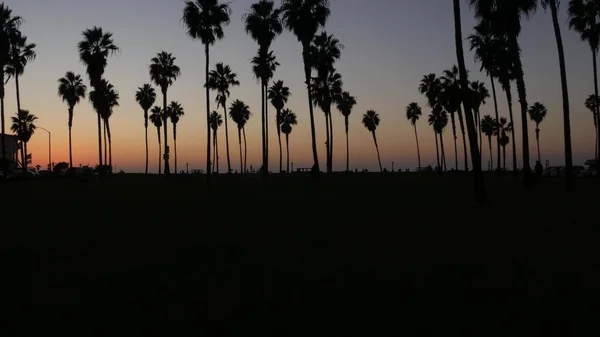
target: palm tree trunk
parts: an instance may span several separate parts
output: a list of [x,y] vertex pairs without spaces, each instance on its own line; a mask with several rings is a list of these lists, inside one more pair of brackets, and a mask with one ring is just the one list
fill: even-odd
[[290,166],[289,149],[289,134],[286,133],[285,135],[286,137],[286,158],[287,164],[286,162],[287,167],[286,171],[289,175],[290,171]]
[[24,147],[25,159],[23,167],[23,171],[26,172],[28,168],[28,156],[27,158],[28,153],[28,149],[27,144],[29,142],[22,142],[24,143]]
[[215,173],[216,157],[216,145],[215,136],[215,132],[213,129],[213,150],[212,167],[212,172]]
[[490,171],[493,170],[493,161],[492,144],[492,137],[490,134],[488,137],[489,146],[490,160]]
[[69,107],[68,114],[68,118],[69,146],[69,161],[70,167],[73,167],[72,150],[72,129],[73,115],[73,111],[74,107]]
[[302,43],[303,45],[303,59],[304,67],[305,83],[307,87],[308,101],[309,105],[310,125],[311,130],[312,144],[313,160],[314,162],[312,170],[313,175],[316,177],[320,174],[319,162],[316,141],[316,134],[314,116],[314,112],[312,102],[312,96],[310,90],[311,71],[310,54],[310,41],[306,41]]
[[448,171],[447,170],[447,164],[445,154],[445,149],[443,139],[443,133],[440,133],[439,135],[440,139],[441,157],[444,172]]
[[228,121],[227,123],[228,118],[227,114],[226,99],[223,105],[224,111],[225,127],[226,135],[225,133],[226,141],[226,146],[227,166],[228,169],[227,174],[231,174],[231,169],[230,154],[229,147],[228,128]]
[[[98,164],[100,168],[103,164],[102,159],[102,120],[100,114],[101,113],[97,113],[98,141],[99,156],[99,160]],[[102,176],[102,174],[99,175]]]
[[349,172],[349,119],[346,115],[345,117],[345,124],[346,142],[346,147],[347,151],[346,156],[346,171]]
[[412,126],[414,127],[416,141],[417,149],[418,159],[418,163],[419,171],[421,168],[421,163],[420,150],[418,136],[416,125],[416,123]]
[[438,170],[440,173],[442,168],[441,165],[439,151],[438,134],[438,133],[434,131],[436,147],[436,151],[437,165]]
[[482,157],[482,151],[483,145],[482,140],[481,121],[480,111],[481,110],[477,109],[477,129],[479,136],[479,152],[480,160]]
[[[498,122],[499,118],[499,112],[498,107],[497,96],[494,79],[490,72],[488,70],[488,77],[490,78],[493,97],[495,113],[495,118]],[[499,132],[496,136],[497,144],[497,169],[500,170],[501,166],[500,156],[501,156],[500,136]]]
[[169,176],[170,170],[169,158],[170,150],[168,144],[168,130],[167,95],[167,90],[166,88],[162,90],[163,100],[163,124],[164,146],[164,153],[163,157],[164,163],[164,173]]
[[279,123],[279,117],[281,113],[282,112],[278,109],[276,113],[277,113],[278,118],[277,119],[277,131],[279,147],[279,169],[280,167],[279,173],[281,173],[283,168],[282,165],[282,152],[281,133],[281,127]]
[[510,122],[513,126],[511,130],[512,142],[512,147],[513,167],[513,177],[518,178],[517,158],[516,149],[516,138],[513,114],[512,95],[512,89],[509,83],[506,89],[505,88],[507,98],[509,114]]
[[175,168],[174,172],[177,176],[178,172],[178,166],[177,147],[177,124],[175,123],[173,123],[173,127],[174,153],[175,160],[174,163],[174,168]]
[[536,135],[537,148],[538,156],[538,162],[542,163],[541,162],[540,149],[539,135],[540,131],[539,126],[536,126],[536,131],[535,129]]
[[330,150],[330,146],[329,139],[330,141],[329,124],[329,119],[327,115],[327,113],[325,113],[325,117],[326,135],[326,149],[327,153],[326,158],[326,165],[327,173],[331,173],[330,170],[330,164],[329,160],[330,160],[329,156]]
[[107,119],[103,118],[103,131],[104,149],[104,160],[105,166],[108,162],[108,153],[107,148],[108,150],[107,141],[107,133],[106,124],[106,120]]
[[[473,168],[474,187],[476,200],[480,205],[486,202],[486,192],[481,167],[481,161],[479,157],[478,145],[476,139],[476,131],[472,116],[471,103],[468,99],[464,99],[463,103],[465,110],[465,114],[470,143],[471,157]],[[463,92],[463,97],[467,97],[468,80],[464,57],[463,43],[461,22],[460,5],[459,0],[453,0],[456,51],[460,77],[460,81]]]
[[218,136],[216,129],[214,135],[215,142],[215,146],[216,164],[216,173],[219,174],[219,157],[218,144],[218,140],[217,136]]
[[111,173],[112,171],[112,141],[110,127],[110,123],[109,119],[106,120],[106,124],[108,139],[108,143],[109,151],[108,149],[109,163],[109,169]]
[[451,113],[451,119],[452,129],[454,144],[454,148],[455,166],[455,170],[458,170],[458,159],[457,146],[456,127],[455,118],[454,113]]
[[333,132],[333,123],[331,111],[329,111],[329,134],[330,138],[329,141],[329,162],[330,166],[329,171],[332,172],[333,170],[333,145],[334,147],[333,139],[334,141]]
[[506,146],[502,146],[503,156],[503,171],[506,171]]
[[246,138],[245,127],[242,129],[244,141],[244,173],[247,172],[247,142]]
[[19,77],[17,73],[14,74],[15,79],[16,95],[17,107],[17,111],[18,113],[21,109],[20,92],[19,80]]
[[0,72],[0,129],[2,136],[0,140],[1,145],[2,149],[1,148],[3,162],[2,169],[6,177],[8,174],[8,166],[6,163],[6,155],[7,150],[6,145],[5,116],[4,97],[5,99],[4,72]]
[[160,127],[157,127],[158,139],[158,162],[159,166],[158,173],[160,176],[162,173],[162,165],[161,154],[162,154],[161,147],[162,149],[161,142],[161,136]]
[[464,122],[463,117],[463,112],[461,107],[458,108],[459,121],[461,129],[463,145],[464,161],[465,172],[469,172],[468,158],[468,154],[466,142],[466,135]]
[[210,89],[208,84],[209,80],[209,75],[210,53],[209,44],[205,44],[205,84],[206,104],[207,142],[206,147],[207,145],[206,168],[207,182],[210,182],[211,178],[211,173],[210,171],[211,167],[210,163],[211,155],[210,157],[211,148],[211,144],[210,140],[211,136],[210,131],[211,131],[210,124]]
[[243,129],[238,127],[238,134],[239,146],[240,164],[240,173],[243,174],[244,172],[244,162],[242,156],[242,141],[241,130]]
[[[594,89],[595,97],[598,97],[599,93],[598,85],[597,54],[596,50],[592,48],[593,62],[594,84]],[[600,177],[600,151],[596,159],[596,163],[597,177]],[[596,108],[595,115],[599,125],[600,125],[600,106],[596,103]],[[597,145],[600,150],[600,135],[597,139]]]
[[524,81],[524,76],[520,54],[520,48],[516,36],[509,36],[509,42],[513,54],[514,64],[514,68],[520,105],[521,106],[522,138],[522,151],[523,161],[524,183],[526,188],[531,187],[531,175],[529,145],[527,111],[528,107],[525,82]]
[[269,174],[269,129],[268,124],[269,126],[268,111],[268,105],[269,107],[267,95],[268,93],[268,82],[267,82],[264,87],[264,93],[265,99],[264,97],[265,107],[265,140],[265,174]]
[[148,172],[149,157],[148,138],[148,110],[144,110],[144,117],[145,137],[145,173],[147,176]]
[[265,176],[266,164],[266,134],[265,107],[266,103],[265,92],[266,91],[265,87],[264,82],[261,81],[261,119],[262,141],[262,161],[261,174]]
[[380,154],[378,146],[378,144],[375,131],[372,131],[372,134],[374,142],[376,149],[378,160],[379,165],[380,169],[380,172],[383,172],[382,163],[381,164]]

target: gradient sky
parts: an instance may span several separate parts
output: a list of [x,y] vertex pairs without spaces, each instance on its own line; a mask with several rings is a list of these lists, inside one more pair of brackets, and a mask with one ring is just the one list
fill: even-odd
[[[148,66],[151,58],[162,50],[173,53],[183,74],[169,90],[169,100],[181,101],[186,113],[178,126],[179,168],[201,169],[205,167],[206,137],[204,79],[204,56],[202,44],[187,37],[181,20],[184,0],[5,0],[6,4],[26,20],[21,30],[37,47],[38,58],[28,66],[21,82],[21,106],[39,117],[38,125],[52,131],[53,162],[68,161],[67,107],[57,96],[57,79],[70,70],[80,74],[89,82],[79,58],[76,46],[84,29],[99,26],[113,33],[115,42],[123,51],[109,59],[105,76],[119,91],[122,99],[111,120],[114,165],[128,172],[141,172],[144,168],[144,132],[142,111],[133,98],[136,88],[149,81]],[[377,133],[384,167],[413,168],[417,166],[414,134],[411,125],[405,118],[405,106],[414,101],[424,107],[424,116],[418,124],[423,165],[435,164],[435,146],[433,133],[426,121],[429,111],[424,98],[417,89],[423,74],[438,73],[456,63],[452,5],[452,0],[332,0],[332,15],[325,29],[340,39],[346,48],[336,66],[344,79],[344,88],[357,97],[358,103],[350,119],[351,167],[377,169],[376,153],[371,136],[361,123],[361,115],[371,108],[379,113],[382,121]],[[541,126],[542,157],[554,164],[563,163],[562,112],[557,52],[550,15],[541,10],[524,24],[521,42],[529,103],[539,101],[547,105],[550,114]],[[240,99],[249,104],[254,115],[248,125],[248,165],[260,166],[260,88],[253,76],[249,62],[257,50],[257,45],[244,31],[242,17],[254,0],[230,0],[232,11],[231,24],[225,28],[225,38],[211,49],[211,67],[218,62],[229,64],[238,75],[242,86],[232,89],[231,99]],[[592,116],[582,103],[593,90],[591,51],[575,32],[568,31],[565,4],[559,13],[564,38],[571,103],[574,159],[577,165],[594,156],[594,132]],[[298,114],[299,123],[290,136],[291,160],[296,168],[311,166],[309,119],[301,59],[301,46],[290,32],[285,32],[272,44],[280,65],[273,79],[283,79],[293,94],[287,106]],[[75,108],[73,132],[74,165],[96,165],[97,151],[96,117],[87,99]],[[335,110],[334,170],[345,169],[344,118]],[[47,134],[40,130],[31,139],[29,150],[33,155],[33,164],[45,167],[47,162]],[[325,145],[324,114],[315,109],[320,165],[325,166]],[[278,148],[273,112],[270,116],[270,165],[273,170],[278,164]],[[466,59],[471,80],[489,81],[480,73],[465,42]],[[152,127],[149,132],[151,170],[157,171],[156,129]],[[463,35],[467,37],[475,23],[472,11],[463,3]],[[12,116],[16,110],[14,80],[7,85],[6,112]],[[239,169],[237,134],[230,130],[232,168]],[[453,165],[451,130],[449,126],[444,134],[449,167]],[[224,132],[224,127],[219,131],[221,170],[226,167]],[[508,116],[504,94],[499,92],[500,116]],[[520,118],[516,109],[517,147],[520,156]],[[494,114],[492,99],[482,109],[482,114]],[[530,123],[530,148],[535,151],[534,126]],[[484,160],[489,158],[485,147]],[[511,165],[508,150],[507,165]]]

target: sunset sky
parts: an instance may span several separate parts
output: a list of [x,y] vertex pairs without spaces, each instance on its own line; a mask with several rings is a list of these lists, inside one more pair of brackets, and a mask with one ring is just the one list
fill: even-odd
[[[57,79],[70,70],[83,75],[88,86],[90,82],[76,50],[84,29],[99,26],[113,33],[115,43],[122,49],[119,54],[109,59],[105,76],[121,94],[120,107],[116,109],[111,120],[113,139],[113,164],[127,172],[142,172],[144,168],[144,136],[143,113],[133,97],[137,88],[150,81],[148,70],[150,59],[163,49],[173,54],[183,74],[169,90],[169,100],[181,101],[186,113],[178,126],[178,147],[179,169],[199,169],[205,167],[206,136],[204,78],[204,54],[202,44],[187,37],[181,18],[184,0],[4,0],[14,13],[26,19],[22,30],[29,40],[37,44],[37,59],[27,67],[20,82],[22,106],[40,118],[36,124],[52,132],[52,158],[54,162],[68,161],[67,106],[57,97]],[[427,124],[428,109],[424,98],[417,89],[423,75],[433,72],[439,74],[456,63],[452,0],[333,0],[326,31],[340,39],[345,48],[337,66],[344,79],[344,88],[356,96],[358,102],[350,119],[351,168],[377,169],[376,151],[371,136],[361,123],[361,115],[371,108],[379,113],[382,121],[377,133],[384,168],[416,168],[417,162],[414,132],[405,117],[405,106],[416,101],[424,108],[424,115],[418,124],[423,165],[435,164],[435,144],[432,130]],[[560,83],[556,45],[550,16],[541,9],[524,24],[521,43],[529,104],[542,101],[548,108],[549,114],[541,127],[541,147],[543,159],[559,165],[564,161]],[[225,38],[211,48],[211,67],[218,62],[228,63],[238,75],[241,85],[231,90],[231,99],[241,99],[249,105],[254,115],[248,124],[248,166],[260,167],[260,88],[251,71],[250,60],[257,52],[257,44],[245,33],[242,18],[254,0],[229,0],[232,9],[231,24],[225,28]],[[583,105],[586,96],[593,93],[592,60],[588,45],[581,42],[578,35],[568,29],[565,0],[560,12],[566,56],[571,103],[574,163],[579,165],[594,156],[594,132],[592,115]],[[283,80],[293,94],[287,106],[298,114],[299,123],[290,136],[291,159],[295,168],[311,166],[309,115],[302,68],[301,47],[294,35],[287,31],[278,37],[272,47],[280,64],[274,78]],[[95,165],[97,160],[96,115],[87,100],[75,108],[73,135],[74,165]],[[334,170],[345,169],[345,146],[343,117],[334,110]],[[29,150],[33,155],[33,164],[45,167],[48,161],[48,136],[40,129],[31,140]],[[325,125],[323,112],[315,108],[318,150],[323,170],[325,166]],[[278,163],[278,147],[273,108],[270,112],[270,169],[274,171]],[[489,81],[480,72],[465,41],[466,60],[471,80],[483,80],[489,88]],[[156,128],[150,127],[150,170],[158,170]],[[8,83],[5,104],[8,117],[16,112],[15,86],[12,80]],[[463,0],[463,34],[466,39],[475,24],[473,14]],[[232,168],[239,169],[236,128],[231,127],[230,132]],[[444,135],[449,168],[454,165],[450,125]],[[220,168],[226,168],[224,128],[219,131]],[[534,127],[530,121],[530,142],[532,161],[536,157]],[[508,116],[505,95],[499,91],[500,116]],[[517,129],[517,148],[520,156],[521,140],[519,111],[515,110]],[[481,113],[494,115],[493,102],[491,98]],[[490,156],[484,147],[484,162]],[[507,165],[510,166],[510,151],[507,150]],[[213,93],[211,99],[212,108],[216,108]]]

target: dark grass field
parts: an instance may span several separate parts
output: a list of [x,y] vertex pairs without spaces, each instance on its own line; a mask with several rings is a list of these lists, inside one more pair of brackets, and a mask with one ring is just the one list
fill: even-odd
[[[600,180],[578,180],[578,191],[570,196],[564,193],[564,181],[550,178],[539,181],[534,189],[526,192],[511,176],[487,175],[489,204],[479,208],[472,199],[471,177],[460,175],[382,174],[338,174],[314,181],[308,176],[270,176],[266,182],[257,177],[219,176],[208,187],[203,177],[177,177],[122,175],[108,177],[102,186],[95,180],[62,179],[11,183],[0,188],[2,192],[0,236],[2,303],[8,313],[0,318],[6,336],[31,336],[34,331],[59,332],[82,336],[187,335],[227,336],[392,335],[424,336],[457,334],[483,336],[585,335],[594,317],[585,307],[597,285]],[[578,325],[570,319],[575,311],[580,316]]]

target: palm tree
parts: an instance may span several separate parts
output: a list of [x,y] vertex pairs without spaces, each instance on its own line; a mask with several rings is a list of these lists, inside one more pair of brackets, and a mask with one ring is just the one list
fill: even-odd
[[[10,61],[10,36],[14,34],[18,29],[23,21],[21,17],[12,15],[12,10],[3,3],[0,3],[0,70],[0,97],[0,134],[6,134],[5,127],[5,111],[4,107],[5,91],[5,75],[4,70]],[[1,136],[2,156],[4,161],[6,158],[6,138]],[[4,165],[5,174],[7,174],[8,167]]]
[[281,131],[285,134],[286,138],[286,160],[287,168],[285,172],[290,173],[290,165],[289,144],[289,136],[293,130],[293,126],[297,125],[297,117],[295,113],[289,109],[283,109],[281,113]]
[[62,101],[68,104],[68,118],[69,140],[69,163],[70,167],[73,167],[72,151],[72,139],[71,135],[74,111],[74,107],[79,103],[81,99],[85,99],[87,87],[83,82],[82,77],[70,71],[65,74],[65,76],[59,79],[58,94]]
[[268,132],[268,107],[266,94],[269,81],[273,78],[275,70],[280,64],[276,61],[276,57],[272,50],[263,55],[260,51],[252,60],[251,63],[253,67],[253,72],[256,78],[262,85],[261,92],[263,97],[262,102],[261,118],[263,137],[262,136],[263,144],[263,159],[262,174],[268,174],[268,145],[269,141]]
[[[419,87],[419,92],[427,97],[428,105],[432,110],[439,109],[440,101],[442,90],[442,85],[441,81],[435,74],[431,73],[432,74],[425,75],[421,81]],[[436,153],[437,163],[438,168],[441,168],[437,133],[434,128],[435,139],[436,141]]]
[[[214,147],[212,168],[213,172],[219,174],[219,163],[218,146],[217,133],[218,129],[223,123],[223,119],[221,115],[217,112],[213,111],[210,117],[211,128],[213,131],[213,141],[214,139],[213,147]],[[216,164],[216,172],[215,169],[215,162]]]
[[488,138],[489,145],[490,161],[490,171],[493,167],[493,163],[492,142],[492,137],[495,133],[495,128],[497,121],[492,118],[491,116],[487,115],[486,114],[481,121],[480,126],[481,132],[483,132]]
[[227,160],[228,174],[231,174],[231,164],[229,151],[227,107],[227,100],[230,95],[229,89],[234,86],[238,86],[241,84],[237,79],[237,74],[233,72],[229,66],[222,63],[216,64],[214,70],[209,71],[209,79],[208,84],[210,89],[217,91],[216,100],[217,104],[217,108],[221,107],[224,109],[225,131],[226,144]]
[[210,136],[211,132],[209,120],[211,111],[210,106],[210,88],[208,84],[209,80],[210,48],[216,41],[224,38],[223,25],[229,25],[231,10],[228,4],[223,4],[218,0],[188,0],[183,11],[183,17],[182,19],[186,26],[188,35],[193,39],[200,39],[205,49],[205,79],[206,101],[207,142],[207,167],[206,171],[207,177],[207,181],[210,181],[211,176],[210,167],[210,162],[211,158],[210,153],[211,148],[210,141]]
[[179,102],[173,101],[169,104],[167,117],[168,117],[173,125],[173,136],[174,146],[175,164],[174,162],[175,173],[178,174],[178,167],[177,162],[178,164],[177,153],[177,126],[179,122],[181,117],[185,114],[184,110],[182,106]]
[[525,173],[525,187],[531,187],[531,174],[527,115],[528,107],[524,74],[521,58],[521,51],[518,40],[521,30],[521,16],[527,16],[535,11],[538,4],[538,0],[505,1],[497,0],[469,0],[471,5],[475,8],[476,16],[481,20],[488,20],[492,26],[492,29],[502,35],[506,36],[508,42],[507,46],[510,54],[510,59],[513,63],[519,101],[521,106],[522,136],[523,169]]
[[438,166],[441,173],[442,165],[445,172],[447,169],[445,156],[445,152],[443,140],[443,132],[446,127],[448,123],[448,112],[438,105],[432,110],[432,112],[429,116],[428,121],[433,128],[436,135],[436,148],[437,146],[437,137],[439,137],[440,142],[441,156],[438,162]]
[[[103,31],[101,27],[94,27],[91,29],[86,29],[82,34],[84,39],[78,43],[78,51],[82,62],[86,67],[86,71],[90,81],[90,85],[95,91],[99,92],[105,89],[102,80],[107,64],[107,57],[114,54],[120,50],[114,43],[112,33]],[[102,122],[101,117],[102,111],[108,110],[107,103],[103,100],[98,100],[98,106],[96,107],[97,117],[99,157],[99,167],[102,167]]]
[[162,164],[161,157],[161,135],[160,130],[162,126],[163,122],[163,109],[158,106],[156,106],[152,108],[151,113],[149,117],[152,123],[157,129],[158,151],[158,163],[159,165],[158,172],[159,176],[162,172],[161,165]]
[[348,91],[343,91],[337,103],[337,108],[344,117],[345,122],[346,144],[346,151],[347,149],[346,158],[346,171],[349,172],[349,117],[354,107],[357,103],[356,98],[352,96]]
[[[495,116],[497,121],[499,118],[499,114],[495,82],[494,78],[497,76],[498,68],[497,55],[496,51],[500,48],[498,38],[491,30],[489,24],[484,23],[480,23],[474,27],[474,33],[469,36],[471,50],[474,50],[475,60],[481,63],[480,71],[484,71],[489,78],[491,83],[492,94],[494,102]],[[499,171],[501,167],[500,154],[500,135],[496,136],[497,144],[497,168]]]
[[154,104],[156,100],[156,93],[154,88],[149,84],[145,84],[141,87],[139,87],[135,95],[136,102],[140,105],[144,113],[145,140],[145,174],[148,174],[148,156],[149,158],[148,149],[148,112]]
[[[594,95],[599,97],[598,78],[597,56],[600,46],[600,3],[596,0],[570,0],[568,11],[570,20],[569,21],[570,28],[579,33],[582,40],[587,41],[592,52],[594,84]],[[597,104],[595,113],[597,121],[600,116],[600,107]],[[553,23],[556,10],[556,2],[550,6],[553,12]],[[600,165],[596,165],[598,175],[600,178]],[[565,69],[564,64],[561,64],[561,81],[562,79],[562,71]],[[565,88],[563,86],[563,105],[565,104],[564,99]],[[597,143],[600,144],[600,137],[597,137]],[[600,157],[597,155],[595,160],[600,161]],[[559,35],[557,35],[557,42],[559,42]],[[566,84],[566,79],[564,79],[563,84]],[[543,5],[547,0],[543,0]],[[561,49],[559,44],[559,54]],[[555,24],[555,32],[557,26]],[[566,78],[566,70],[565,75]]]
[[[438,98],[438,103],[440,107],[449,113],[451,122],[453,138],[454,148],[455,170],[458,170],[458,157],[457,142],[456,129],[455,114],[459,111],[461,104],[461,94],[459,86],[447,81],[442,82],[442,87],[440,95]],[[465,168],[468,169],[467,157],[465,155]],[[467,145],[466,144],[463,131],[463,145]]]
[[327,139],[326,143],[327,147],[327,172],[332,173],[332,163],[331,136],[333,132],[331,128],[332,124],[331,113],[331,103],[336,104],[339,102],[342,91],[343,82],[340,74],[336,72],[335,68],[332,68],[325,78],[320,76],[312,78],[311,91],[311,95],[314,105],[321,108],[321,110],[325,113],[326,125],[326,135]]
[[528,109],[530,119],[536,124],[536,136],[538,156],[538,162],[542,163],[541,162],[540,152],[539,137],[540,131],[539,126],[545,118],[547,114],[547,109],[544,104],[537,102]]
[[510,143],[510,138],[508,134],[513,128],[513,124],[508,122],[505,117],[501,117],[499,121],[496,121],[495,130],[495,134],[500,134],[501,143],[503,154],[503,170],[506,171],[506,146]]
[[240,155],[240,169],[241,173],[246,173],[246,163],[245,159],[242,159],[242,137],[241,133],[244,132],[244,145],[245,151],[247,154],[245,131],[245,127],[251,115],[249,108],[244,102],[239,100],[235,100],[231,105],[229,114],[231,119],[237,124],[238,128],[239,151]]
[[486,104],[486,100],[490,97],[489,91],[482,82],[478,81],[470,82],[470,96],[472,100],[472,106],[475,116],[475,123],[478,129],[479,138],[479,142],[480,158],[482,151],[482,133],[480,125],[481,123],[481,119],[480,110],[481,106]]
[[27,110],[20,110],[16,113],[16,117],[12,117],[12,122],[11,131],[17,135],[17,139],[21,142],[22,146],[22,168],[24,174],[27,169],[27,144],[34,133],[36,129],[35,122],[38,118]]
[[335,94],[329,92],[329,88],[333,87],[333,84],[328,83],[329,78],[335,70],[334,66],[336,61],[341,57],[341,52],[344,47],[339,40],[323,31],[320,35],[315,36],[311,46],[310,53],[313,64],[312,65],[317,74],[317,78],[322,83],[321,102],[319,106],[325,115],[327,131],[327,169],[328,173],[332,172],[333,158],[333,126],[331,110],[331,104],[335,103]]
[[419,144],[416,124],[422,114],[422,110],[418,103],[414,102],[409,104],[406,108],[406,117],[410,122],[414,129],[417,149],[418,161],[418,166],[421,170],[421,161]]
[[302,53],[304,68],[305,83],[307,87],[311,130],[313,159],[314,163],[312,171],[316,177],[320,172],[316,141],[316,134],[314,118],[314,113],[312,104],[313,100],[311,94],[310,89],[312,70],[313,67],[310,52],[310,47],[313,39],[320,27],[324,27],[330,15],[329,0],[283,0],[281,9],[283,14],[282,18],[286,28],[293,32],[302,46]]
[[171,55],[173,54],[162,51],[155,57],[151,59],[151,63],[149,67],[150,76],[155,85],[160,88],[163,98],[163,111],[166,111],[167,113],[163,114],[164,151],[164,173],[168,175],[170,172],[169,159],[168,132],[167,127],[168,123],[167,120],[168,116],[167,104],[167,93],[168,89],[181,74],[180,68],[175,63],[176,58]]
[[12,76],[15,78],[16,95],[17,103],[17,111],[21,110],[20,90],[19,83],[19,77],[23,75],[26,67],[28,63],[35,60],[36,56],[35,47],[36,49],[36,44],[28,44],[27,39],[20,31],[16,30],[10,36],[10,59],[5,69],[5,71],[9,77]]
[[277,116],[276,114],[277,131],[279,147],[279,162],[280,174],[282,171],[282,156],[281,133],[281,127],[282,123],[281,112],[285,106],[291,94],[288,87],[284,85],[283,81],[279,80],[274,83],[269,89],[267,95],[276,110]]
[[114,86],[107,81],[103,79],[97,88],[89,93],[89,98],[93,106],[103,120],[105,129],[108,135],[108,151],[105,145],[105,158],[108,152],[108,165],[110,171],[112,168],[112,141],[110,127],[110,118],[112,115],[114,107],[119,106],[119,101],[120,97],[118,92],[114,88]]
[[[245,22],[245,30],[259,45],[258,55],[254,60],[259,60],[258,64],[263,64],[262,71],[257,72],[255,68],[255,74],[258,74],[261,81],[261,112],[262,134],[263,157],[262,170],[263,174],[269,173],[268,166],[268,114],[267,93],[268,83],[272,76],[272,72],[269,77],[269,50],[271,45],[277,36],[281,34],[283,29],[280,18],[281,10],[274,7],[274,2],[269,0],[260,0],[251,5],[249,12],[243,15],[243,19]],[[255,67],[257,63],[253,62]]]
[[455,65],[450,69],[444,70],[444,76],[441,77],[441,81],[444,89],[449,91],[449,95],[456,100],[452,105],[456,110],[458,114],[461,131],[462,135],[465,171],[468,172],[469,170],[467,144],[466,140],[465,127],[463,116],[463,111],[461,106],[461,102],[464,102],[464,98],[469,96],[463,94],[463,89],[460,84],[461,80],[459,72],[459,68]]
[[377,152],[379,166],[381,172],[383,172],[378,145],[376,134],[376,130],[380,122],[380,118],[377,112],[373,110],[369,110],[363,115],[362,122],[363,124],[368,131],[371,132]]
[[600,104],[600,96],[591,95],[586,99],[585,103],[585,107],[592,112],[596,136],[595,147],[595,156],[597,159],[598,155],[598,139],[599,135],[597,115],[596,112],[597,112],[597,108]]

